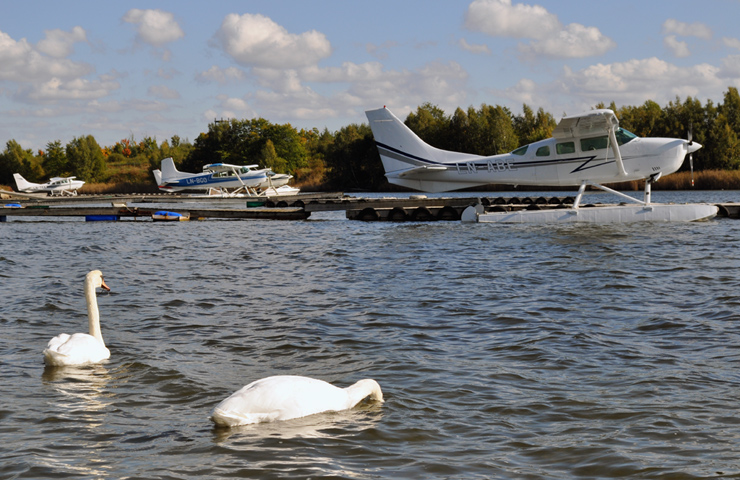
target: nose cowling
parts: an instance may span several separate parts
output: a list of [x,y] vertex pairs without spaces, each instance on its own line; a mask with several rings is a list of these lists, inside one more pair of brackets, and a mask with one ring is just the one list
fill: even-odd
[[702,148],[702,145],[697,142],[687,142],[687,147],[688,153],[692,153]]

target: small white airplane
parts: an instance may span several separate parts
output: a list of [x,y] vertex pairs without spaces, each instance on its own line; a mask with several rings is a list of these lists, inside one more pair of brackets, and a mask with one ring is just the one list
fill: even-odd
[[[463,221],[522,223],[580,222],[601,223],[645,221],[695,221],[714,217],[719,209],[716,205],[698,204],[664,205],[650,202],[651,185],[662,176],[678,171],[687,155],[699,149],[701,145],[690,140],[663,138],[641,138],[621,128],[614,112],[607,109],[594,110],[580,115],[564,117],[553,131],[553,137],[520,147],[509,153],[485,156],[442,150],[425,143],[385,107],[366,112],[381,159],[389,182],[426,192],[443,192],[492,184],[551,186],[578,186],[579,190],[572,207],[564,209],[523,210],[506,212],[486,212],[482,205],[471,207],[463,213]],[[590,208],[580,207],[581,199],[587,186],[592,186],[619,196],[637,205],[606,206]],[[606,187],[601,184],[645,179],[643,201]]]
[[257,187],[267,179],[266,169],[254,170],[258,165],[243,166],[220,163],[204,165],[202,173],[194,173],[180,172],[176,167],[172,158],[168,157],[161,161],[161,171],[157,170],[153,171],[159,189],[166,191],[173,192],[188,190],[223,191],[227,189],[236,189],[232,194],[238,191]]
[[243,193],[248,196],[257,195],[264,192],[274,195],[298,193],[298,189],[286,185],[293,176],[288,174],[276,174],[270,168],[258,169],[258,165],[234,165],[222,163],[216,163],[203,166],[203,172],[198,174],[180,172],[176,167],[172,158],[164,158],[161,163],[161,170],[154,170],[153,174],[158,187],[164,191],[174,192],[188,190],[205,190],[211,194],[218,193],[228,196],[237,196]]
[[47,192],[52,195],[77,195],[77,190],[83,186],[85,182],[80,180],[75,180],[76,177],[52,177],[49,182],[41,184],[29,182],[16,172],[14,176],[18,191],[28,193]]

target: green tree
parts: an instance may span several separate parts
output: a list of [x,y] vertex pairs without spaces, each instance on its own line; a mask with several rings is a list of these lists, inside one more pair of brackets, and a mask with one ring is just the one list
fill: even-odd
[[[291,173],[296,169],[303,167],[307,164],[307,157],[303,139],[291,124],[275,125],[262,118],[250,120],[239,120],[233,119],[227,122],[215,122],[209,125],[209,131],[198,136],[194,143],[193,148],[184,162],[184,168],[199,171],[204,164],[221,162],[237,164],[252,164],[260,162],[264,154],[266,144],[268,140],[272,142],[277,158],[286,160],[284,166],[276,165],[276,173]],[[288,172],[279,170],[284,167]]]
[[42,181],[43,171],[37,160],[30,149],[23,149],[17,141],[13,140],[9,140],[6,144],[6,149],[0,156],[0,184],[7,185],[15,185],[15,181],[13,177],[13,173],[19,173],[27,180],[34,182]]
[[449,125],[450,133],[450,150],[468,153],[474,153],[470,150],[469,152],[470,144],[466,139],[470,136],[470,122],[467,113],[462,108],[458,107],[455,111],[450,119]]
[[416,108],[416,112],[410,112],[404,123],[424,141],[438,148],[449,149],[449,120],[442,109],[428,102]]
[[69,167],[64,147],[63,148],[60,139],[52,142],[47,143],[42,165],[47,174],[51,176],[65,176],[69,175]]
[[376,190],[385,183],[384,172],[370,127],[366,124],[359,125],[352,124],[341,129],[335,133],[334,143],[328,150],[325,158],[327,169],[327,183],[329,188],[343,190],[352,189],[370,191]]
[[514,117],[513,122],[514,130],[519,140],[519,144],[528,144],[551,137],[550,136],[557,123],[551,115],[546,113],[541,107],[535,116],[533,109],[524,103],[522,115]]
[[477,111],[471,107],[468,111],[468,116],[470,123],[470,151],[479,155],[487,156],[509,152],[517,148],[520,143],[513,126],[511,111],[501,106],[491,106],[484,104]]
[[718,107],[719,113],[725,116],[731,129],[736,132],[740,132],[740,95],[736,87],[729,87],[727,92],[725,92],[722,105]]
[[102,180],[105,172],[105,160],[101,149],[97,142],[91,134],[84,137],[75,138],[66,145],[66,153],[71,174],[87,182],[93,182]]
[[723,112],[718,116],[714,124],[711,134],[712,142],[716,147],[710,160],[711,162],[708,168],[723,169],[729,169],[734,170],[740,168],[740,141],[738,138],[738,132],[732,126],[730,121]]
[[277,172],[283,172],[287,170],[287,162],[277,155],[273,142],[269,139],[267,139],[263,146],[259,159],[259,163],[266,168],[269,168]]
[[616,112],[619,118],[620,126],[641,137],[654,136],[656,131],[663,122],[663,111],[659,105],[652,101],[648,100],[642,106],[636,107],[623,107]]

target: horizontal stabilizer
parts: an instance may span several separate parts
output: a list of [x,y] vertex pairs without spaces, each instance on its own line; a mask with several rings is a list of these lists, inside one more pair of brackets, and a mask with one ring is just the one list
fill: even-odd
[[441,166],[430,165],[426,166],[421,166],[409,169],[401,172],[394,176],[400,177],[404,177],[413,174],[421,173],[425,172],[444,171],[448,170],[448,166]]

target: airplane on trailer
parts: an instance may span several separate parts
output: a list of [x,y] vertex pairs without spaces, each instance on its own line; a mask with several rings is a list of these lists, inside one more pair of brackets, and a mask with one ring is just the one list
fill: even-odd
[[257,187],[267,180],[267,169],[254,170],[259,165],[247,165],[247,166],[219,163],[204,165],[202,173],[194,173],[180,172],[176,167],[172,158],[168,157],[161,161],[161,171],[157,170],[153,172],[159,189],[166,191],[173,192],[188,190],[223,191],[227,189],[236,189],[229,194],[234,195],[241,191]]
[[83,186],[85,182],[80,180],[75,180],[77,177],[52,177],[49,182],[43,184],[28,182],[24,177],[15,172],[14,177],[19,192],[30,193],[37,193],[46,192],[52,195],[77,195],[77,190]]
[[[463,212],[462,221],[501,223],[556,223],[560,222],[621,223],[640,221],[692,221],[710,219],[718,213],[718,206],[705,204],[660,204],[650,202],[651,187],[660,177],[678,171],[686,155],[690,156],[702,146],[692,140],[690,131],[688,140],[667,138],[641,138],[620,127],[613,110],[601,109],[562,118],[554,130],[551,138],[525,145],[508,153],[490,156],[482,156],[439,149],[425,143],[384,106],[366,113],[389,182],[425,192],[443,192],[492,184],[528,185],[548,187],[577,186],[579,191],[571,208],[551,209],[488,212],[483,205],[471,206]],[[621,197],[633,204],[586,208],[579,204],[588,185]],[[645,179],[643,199],[638,199],[607,187],[601,184]]]

